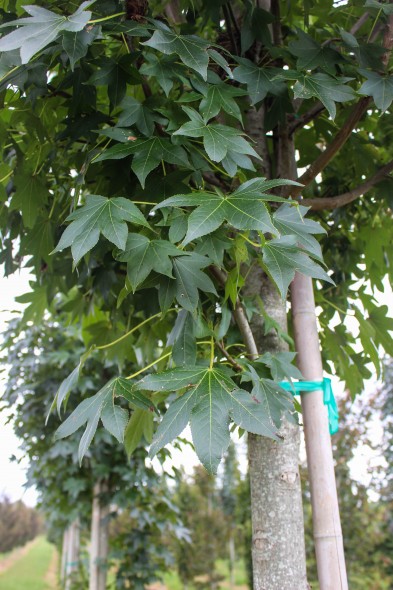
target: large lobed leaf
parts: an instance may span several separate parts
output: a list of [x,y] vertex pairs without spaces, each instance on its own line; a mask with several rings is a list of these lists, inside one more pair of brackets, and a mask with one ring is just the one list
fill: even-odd
[[85,205],[75,210],[66,220],[72,222],[64,232],[54,252],[60,251],[70,246],[75,264],[96,245],[101,233],[121,250],[125,250],[128,232],[127,221],[137,225],[149,227],[149,225],[140,211],[131,201],[121,197],[116,197],[111,199],[98,195],[87,195]]
[[224,369],[185,366],[158,374],[150,375],[144,378],[135,385],[136,390],[161,391],[176,391],[185,389],[184,393],[170,404],[156,432],[151,445],[150,454],[153,455],[180,434],[189,422],[195,449],[201,461],[210,472],[215,473],[222,457],[229,444],[229,425],[230,421],[250,432],[279,440],[277,432],[280,426],[282,410],[290,411],[287,392],[282,392],[274,382],[257,378],[259,390],[252,395],[237,386],[231,377],[231,372]]
[[92,0],[82,3],[75,13],[69,16],[63,16],[38,6],[30,5],[23,8],[32,16],[5,23],[0,28],[12,26],[16,25],[18,28],[0,39],[0,52],[6,52],[18,49],[20,53],[22,65],[28,63],[35,54],[43,49],[52,42],[57,39],[61,32],[76,33],[83,30],[91,17],[91,12],[86,10],[95,0]]

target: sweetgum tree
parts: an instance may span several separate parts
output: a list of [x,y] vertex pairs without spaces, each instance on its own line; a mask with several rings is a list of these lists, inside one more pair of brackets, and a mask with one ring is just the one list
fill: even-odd
[[[1,255],[7,276],[26,263],[35,275],[30,292],[19,299],[28,304],[23,320],[39,323],[46,309],[59,310],[83,328],[86,353],[57,393],[59,409],[76,384],[89,354],[103,364],[115,361],[119,372],[88,400],[84,400],[56,431],[60,439],[85,426],[78,451],[82,460],[100,421],[127,449],[154,423],[150,454],[157,453],[190,423],[194,446],[204,466],[214,473],[230,441],[230,427],[248,431],[254,540],[254,590],[307,588],[298,464],[298,434],[292,397],[277,382],[301,375],[292,364],[295,355],[287,328],[286,294],[296,272],[317,279],[317,299],[325,368],[337,371],[353,394],[360,391],[371,361],[379,372],[378,346],[392,353],[390,334],[393,323],[371,293],[391,271],[391,172],[393,164],[389,141],[393,121],[389,111],[393,95],[389,61],[393,40],[392,5],[373,0],[348,2],[310,1],[301,5],[270,1],[120,2],[108,0],[81,3],[45,1],[22,8],[17,0],[9,0],[2,11],[1,70],[2,209],[0,214],[3,250]],[[359,324],[362,349],[358,350],[344,319],[350,313]],[[167,401],[167,413],[156,419],[156,406]],[[119,396],[130,402],[133,413],[117,403]],[[332,330],[331,321],[337,313],[341,321]]]

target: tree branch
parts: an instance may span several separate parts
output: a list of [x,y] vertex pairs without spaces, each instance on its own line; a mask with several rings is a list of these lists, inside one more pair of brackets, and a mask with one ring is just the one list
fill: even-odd
[[368,12],[365,12],[354,24],[349,31],[354,37],[356,34],[365,23],[368,19],[370,15]]
[[[259,355],[255,339],[243,307],[239,299],[237,299],[232,313],[234,319],[241,333],[248,355],[252,360],[256,359]],[[221,286],[225,287],[227,276],[226,272],[213,265],[209,267],[209,269]]]
[[241,365],[230,355],[221,342],[217,341],[215,343],[225,357],[231,365],[236,371],[241,372],[243,369]]
[[[371,97],[363,97],[353,107],[347,119],[330,144],[326,148],[298,179],[299,183],[307,187],[328,164],[346,142],[355,127],[367,109],[371,101]],[[293,198],[298,198],[304,187],[290,187],[285,193]]]
[[378,170],[370,179],[353,189],[343,194],[332,197],[326,197],[311,199],[305,199],[301,200],[301,204],[310,207],[313,211],[328,210],[332,210],[346,205],[352,202],[367,192],[388,175],[393,169],[393,160],[392,160]]
[[[368,96],[362,98],[355,104],[346,120],[332,141],[326,148],[298,179],[299,183],[307,187],[316,177],[329,163],[345,143],[370,104],[372,99]],[[386,67],[393,48],[393,15],[389,15],[384,34],[383,45],[385,52],[382,58],[382,64]],[[287,197],[298,198],[302,191],[302,187],[289,187],[285,192]]]
[[314,119],[326,108],[319,100],[310,110],[303,114],[294,118],[292,114],[292,119],[293,119],[289,125],[289,135],[291,135],[300,128],[302,128]]

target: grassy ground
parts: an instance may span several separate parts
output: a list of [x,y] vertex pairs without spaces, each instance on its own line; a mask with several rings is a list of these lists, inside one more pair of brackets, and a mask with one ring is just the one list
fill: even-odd
[[28,553],[19,559],[8,569],[4,573],[0,574],[0,590],[53,590],[45,580],[46,575],[53,558],[55,548],[43,538],[38,538]]
[[[235,586],[234,590],[248,588],[246,572],[244,564],[240,559],[235,568]],[[173,571],[163,575],[163,585],[169,590],[183,590],[183,586],[176,572]],[[225,560],[219,560],[216,564],[216,571],[225,578],[218,588],[227,590],[229,587],[229,563]],[[189,590],[194,590],[194,586],[189,584]],[[0,590],[2,590],[1,585]]]

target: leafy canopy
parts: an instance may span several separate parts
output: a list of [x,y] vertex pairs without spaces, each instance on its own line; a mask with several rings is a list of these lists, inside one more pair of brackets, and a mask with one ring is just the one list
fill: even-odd
[[[104,368],[110,363],[117,367],[118,377],[106,376],[61,424],[57,436],[65,436],[85,425],[79,457],[87,451],[99,421],[132,453],[142,440],[149,441],[157,422],[142,391],[149,391],[162,416],[152,441],[152,452],[158,452],[190,422],[195,446],[205,466],[214,471],[229,441],[229,424],[276,439],[281,417],[292,415],[292,400],[274,381],[294,378],[293,357],[263,356],[254,362],[244,357],[246,343],[235,319],[239,309],[251,324],[261,322],[266,336],[276,335],[291,343],[292,339],[266,311],[265,302],[243,286],[262,267],[284,301],[296,271],[315,278],[325,368],[336,372],[354,394],[361,389],[371,361],[379,371],[379,346],[392,354],[391,321],[369,290],[383,290],[383,276],[392,274],[391,177],[376,174],[381,165],[391,160],[391,74],[382,36],[390,10],[387,4],[313,4],[312,20],[305,5],[291,5],[281,16],[268,13],[250,3],[234,2],[233,16],[219,4],[187,1],[178,19],[164,18],[162,4],[152,0],[146,14],[119,14],[119,4],[111,0],[58,5],[52,0],[23,8],[11,0],[1,16],[0,61],[0,95],[3,106],[0,117],[0,227],[2,246],[0,257],[7,276],[26,264],[35,277],[30,292],[18,299],[27,305],[22,321],[39,325],[46,313],[63,318],[64,324],[78,326],[86,351]],[[300,192],[292,173],[280,174],[289,142],[297,149],[299,169],[308,168],[303,203],[287,197]],[[317,200],[347,193],[371,178],[371,192],[345,206],[313,211]],[[337,157],[321,161],[321,154],[363,105],[368,111],[348,132]],[[62,383],[57,395],[58,410],[88,372],[83,359]],[[358,350],[345,318],[350,313],[359,329],[362,349]]]

